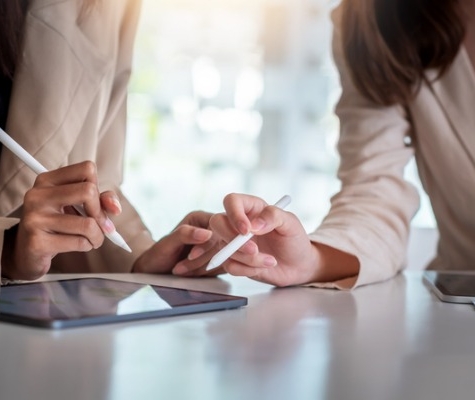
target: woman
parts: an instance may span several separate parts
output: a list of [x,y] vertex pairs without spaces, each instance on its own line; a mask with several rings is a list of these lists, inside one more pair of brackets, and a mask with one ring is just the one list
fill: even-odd
[[[0,242],[2,278],[27,280],[37,278],[49,271],[62,272],[167,272],[186,255],[187,245],[203,243],[210,239],[211,233],[207,228],[210,214],[199,212],[189,214],[170,235],[155,243],[136,211],[120,191],[122,176],[126,118],[126,93],[131,67],[132,50],[139,12],[140,0],[68,0],[60,1],[30,0],[1,0],[0,5],[0,124],[7,132],[50,171],[37,177],[7,149],[2,149],[0,160]],[[118,230],[133,251],[129,254],[104,238],[104,233]],[[72,204],[83,204],[88,216],[83,217],[71,211]]]
[[230,274],[247,276],[279,286],[305,284],[348,289],[393,277],[404,266],[410,221],[417,210],[419,201],[416,189],[403,179],[404,168],[410,159],[415,156],[422,183],[431,200],[440,235],[437,254],[429,267],[436,269],[474,269],[475,197],[475,113],[473,109],[475,102],[475,1],[445,0],[434,2],[415,0],[344,0],[333,15],[335,25],[334,56],[341,76],[342,94],[336,109],[341,123],[341,129],[338,147],[341,157],[338,175],[342,183],[341,191],[332,198],[330,211],[319,228],[307,236],[295,215],[267,205],[262,199],[243,195],[229,195],[225,200],[226,215],[212,217],[212,229],[226,242],[238,233],[255,232],[254,242],[246,245],[224,265]]

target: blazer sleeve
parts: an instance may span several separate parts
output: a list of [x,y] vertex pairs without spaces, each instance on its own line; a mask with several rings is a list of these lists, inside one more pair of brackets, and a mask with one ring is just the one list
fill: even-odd
[[338,171],[341,187],[340,191],[331,198],[331,208],[321,225],[309,236],[312,241],[324,244],[356,256],[360,264],[359,275],[339,282],[310,284],[313,286],[323,286],[347,289],[388,279],[402,269],[405,263],[410,222],[419,206],[419,198],[416,188],[403,179],[405,167],[414,154],[414,148],[404,143],[411,137],[411,124],[404,107],[398,105],[386,107],[375,104],[361,94],[353,84],[342,53],[341,38],[339,31],[340,9],[336,8],[332,15],[334,25],[333,46],[333,54],[340,76],[342,92],[336,107],[336,113],[340,121],[340,135],[338,143],[338,149],[341,159]]

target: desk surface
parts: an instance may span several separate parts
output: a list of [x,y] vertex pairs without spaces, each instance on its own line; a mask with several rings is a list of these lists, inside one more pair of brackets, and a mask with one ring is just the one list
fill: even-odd
[[111,278],[197,289],[248,296],[250,305],[240,309],[144,321],[52,331],[0,323],[0,399],[5,400],[70,400],[191,399],[195,400],[342,399],[384,400],[389,399],[439,399],[472,398],[475,392],[475,311],[471,305],[458,305],[439,302],[423,284],[421,272],[407,272],[390,281],[358,289],[351,293],[308,288],[277,289],[244,278],[224,277],[220,279],[186,279],[167,276],[127,275],[110,274]]

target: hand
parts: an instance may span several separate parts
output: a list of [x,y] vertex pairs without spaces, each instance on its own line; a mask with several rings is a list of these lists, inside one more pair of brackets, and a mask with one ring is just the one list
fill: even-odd
[[[19,224],[15,229],[7,231],[2,258],[2,275],[12,279],[32,280],[40,277],[48,272],[52,260],[56,254],[75,251],[84,252],[100,247],[104,239],[104,232],[111,232],[115,230],[114,225],[107,216],[106,211],[115,214],[120,213],[120,205],[117,198],[113,192],[107,192],[100,194],[97,185],[97,177],[95,164],[88,161],[40,174],[37,178],[33,187],[25,194],[23,206],[23,214]],[[81,216],[73,209],[72,205],[83,205],[88,217]]]
[[215,241],[210,230],[208,229],[211,213],[196,211],[187,215],[177,226],[171,233],[164,237],[156,243],[148,250],[143,253],[136,261],[133,268],[133,272],[156,273],[168,273],[172,272],[177,275],[188,276],[197,276],[202,275],[213,276],[223,272],[222,268],[211,273],[207,273],[204,269],[213,253],[210,249],[214,248]]
[[224,202],[226,214],[217,214],[211,218],[210,226],[217,238],[227,243],[238,234],[246,234],[251,231],[254,235],[252,239],[244,245],[228,260],[223,265],[225,270],[233,275],[247,276],[256,280],[279,286],[286,286],[304,283],[312,280],[318,265],[319,255],[316,247],[311,243],[304,228],[296,216],[277,207],[268,205],[265,201],[257,197],[239,194],[230,194],[225,197]]

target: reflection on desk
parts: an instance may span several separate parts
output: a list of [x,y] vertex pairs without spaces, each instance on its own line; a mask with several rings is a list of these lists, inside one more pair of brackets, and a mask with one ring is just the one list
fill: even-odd
[[[341,292],[310,288],[277,289],[248,279],[226,276],[220,279],[186,279],[167,276],[128,275],[112,274],[110,278],[234,294],[249,297],[249,305],[242,309],[102,326],[88,327],[55,332],[0,323],[0,396],[2,400],[25,399],[175,399],[299,399],[419,399],[471,398],[475,389],[473,375],[475,356],[472,336],[475,331],[475,314],[472,306],[440,303],[423,284],[421,272],[406,272],[385,283],[360,288],[352,292]],[[72,277],[57,275],[46,279]]]

